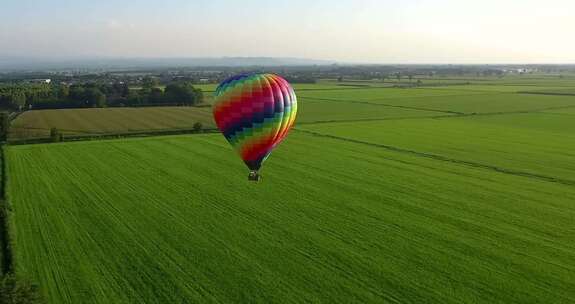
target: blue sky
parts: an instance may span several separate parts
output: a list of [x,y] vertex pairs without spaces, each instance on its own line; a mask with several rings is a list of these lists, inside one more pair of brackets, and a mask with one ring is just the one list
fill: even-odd
[[273,56],[327,59],[351,62],[410,63],[561,62],[575,62],[575,0],[485,0],[481,1],[425,0],[389,1],[385,0],[275,1],[251,0],[237,1],[223,0],[201,1],[188,0],[138,1],[2,0],[0,7],[0,56],[65,57],[99,56],[114,57],[193,57],[216,56]]

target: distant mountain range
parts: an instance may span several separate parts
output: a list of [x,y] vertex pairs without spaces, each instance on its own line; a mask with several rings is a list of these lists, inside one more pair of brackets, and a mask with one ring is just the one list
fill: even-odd
[[335,61],[297,58],[261,57],[215,57],[211,58],[207,57],[187,58],[75,58],[69,59],[11,57],[0,57],[0,72],[14,70],[35,70],[58,69],[79,69],[83,68],[92,69],[102,68],[113,69],[125,69],[136,68],[140,69],[151,68],[192,67],[248,67],[259,66],[263,67],[278,66],[297,66],[320,65],[328,65],[336,63]]

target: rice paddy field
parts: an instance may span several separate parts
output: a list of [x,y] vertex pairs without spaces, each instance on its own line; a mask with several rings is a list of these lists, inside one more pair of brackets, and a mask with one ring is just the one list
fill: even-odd
[[[575,303],[575,132],[575,96],[520,93],[526,85],[550,88],[575,84],[564,79],[557,83],[541,78],[509,79],[496,90],[497,83],[406,89],[381,87],[297,89],[300,111],[295,129],[265,163],[260,184],[246,181],[247,170],[220,134],[203,134],[28,145],[6,146],[6,198],[10,206],[9,223],[15,273],[36,282],[47,303],[285,303],[318,302],[335,303]],[[176,127],[181,108],[172,108],[173,114],[117,114],[115,130],[135,128],[136,122]],[[49,115],[68,115],[69,130],[100,130],[109,127],[107,114],[94,119],[64,110]],[[206,113],[190,113],[196,120],[209,124],[210,108],[199,108]]]

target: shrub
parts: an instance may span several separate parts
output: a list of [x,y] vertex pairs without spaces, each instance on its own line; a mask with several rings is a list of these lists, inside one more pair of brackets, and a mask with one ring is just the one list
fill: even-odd
[[62,137],[58,129],[54,127],[53,126],[50,130],[50,137],[52,142],[58,142],[62,140]]
[[42,303],[41,298],[39,294],[37,286],[29,283],[29,282],[17,279],[15,276],[11,274],[6,276],[0,280],[0,303],[13,304],[23,304]]

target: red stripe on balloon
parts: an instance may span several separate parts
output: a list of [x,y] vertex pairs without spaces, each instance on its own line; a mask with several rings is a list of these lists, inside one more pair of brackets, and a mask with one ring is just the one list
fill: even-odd
[[272,133],[272,135],[267,135],[263,137],[255,139],[252,143],[247,143],[245,147],[241,151],[241,158],[245,161],[253,161],[257,160],[262,157],[270,151],[273,146],[273,141],[274,137]]

